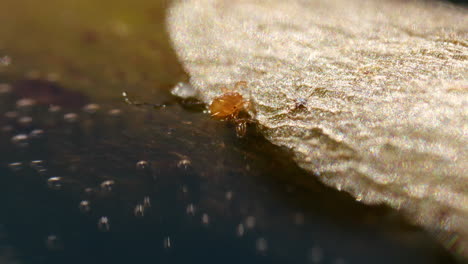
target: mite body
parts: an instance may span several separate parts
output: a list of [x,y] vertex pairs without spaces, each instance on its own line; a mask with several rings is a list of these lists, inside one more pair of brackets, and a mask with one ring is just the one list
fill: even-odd
[[215,98],[211,104],[209,108],[211,115],[216,118],[221,119],[234,119],[238,117],[239,113],[245,109],[247,102],[244,100],[242,95],[236,92],[226,92],[220,96]]
[[[240,118],[239,114],[246,111],[250,105],[249,101],[244,99],[240,93],[234,91],[230,91],[223,87],[223,94],[213,99],[213,100],[209,107],[210,112],[211,116],[218,119],[230,121],[234,122],[236,128],[236,132],[238,137],[243,137],[246,133],[247,123],[252,121],[248,118]],[[238,82],[235,86],[235,88],[239,88],[241,86],[246,86],[246,82]]]

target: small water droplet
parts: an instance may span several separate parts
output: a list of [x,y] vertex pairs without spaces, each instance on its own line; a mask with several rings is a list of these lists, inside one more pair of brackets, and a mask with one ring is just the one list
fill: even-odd
[[204,213],[202,216],[202,222],[204,225],[208,225],[210,221],[208,214]]
[[5,113],[4,116],[9,119],[16,119],[19,115],[19,113],[15,111],[9,111]]
[[4,94],[9,93],[12,91],[12,88],[10,84],[2,83],[0,85],[0,94]]
[[142,161],[138,161],[136,165],[137,170],[145,170],[149,168],[149,163],[147,161],[141,160]]
[[47,169],[43,168],[39,168],[36,170],[39,174],[43,175],[46,175]]
[[189,98],[196,97],[197,93],[197,90],[189,83],[184,82],[180,82],[171,90],[171,94],[175,96],[179,97],[183,99],[187,99]]
[[98,227],[100,231],[106,232],[110,230],[110,222],[108,217],[104,216],[102,216],[98,221]]
[[8,164],[8,167],[13,171],[18,171],[22,169],[22,163],[20,162],[15,162]]
[[264,253],[266,252],[268,248],[268,244],[266,239],[264,238],[258,238],[256,241],[256,248],[258,252],[263,254]]
[[107,192],[111,192],[115,184],[116,183],[112,180],[107,180],[103,182],[100,185],[102,191]]
[[150,197],[146,196],[145,196],[143,200],[143,206],[146,208],[150,208],[151,206],[151,202]]
[[52,177],[48,179],[47,182],[49,188],[55,190],[60,190],[62,187],[62,178],[60,177]]
[[245,231],[244,226],[243,224],[239,224],[237,227],[237,231],[236,229],[237,232],[236,232],[239,237],[242,237],[244,235]]
[[170,237],[166,237],[163,242],[163,245],[165,249],[168,249],[172,247],[172,242]]
[[134,210],[134,215],[137,217],[143,217],[145,213],[145,208],[142,204],[138,204],[138,206],[137,204]]
[[25,117],[20,117],[17,122],[19,122],[17,123],[23,126],[28,126],[32,123],[33,119],[32,118],[28,116],[23,116]]
[[75,113],[68,113],[64,115],[64,120],[70,123],[76,122],[78,119],[78,115]]
[[248,216],[245,221],[246,227],[250,229],[253,229],[255,226],[256,222],[256,218],[252,216]]
[[28,135],[24,134],[20,134],[13,136],[11,139],[12,143],[16,145],[21,147],[25,147],[28,146]]
[[30,166],[35,169],[36,168],[42,167],[44,165],[44,161],[42,160],[34,160],[30,162]]
[[54,251],[62,249],[63,247],[62,243],[59,237],[55,235],[49,235],[46,240],[46,246],[48,250]]
[[191,161],[189,159],[185,158],[183,159],[182,159],[177,163],[177,167],[182,169],[187,170],[191,165]]
[[97,112],[100,108],[100,106],[98,104],[92,103],[90,104],[89,104],[83,107],[83,111],[89,114],[93,114]]
[[16,103],[16,107],[19,108],[23,108],[30,107],[36,104],[35,100],[28,98],[23,98],[19,100]]
[[36,139],[41,138],[44,134],[44,130],[40,129],[35,129],[31,131],[29,135],[31,138],[35,138]]
[[90,212],[91,208],[90,206],[90,202],[88,200],[84,200],[80,202],[79,207],[79,208],[82,213],[86,213]]
[[51,105],[48,110],[50,113],[56,113],[60,111],[61,111],[61,107],[56,105]]
[[196,212],[195,206],[192,204],[188,204],[190,205],[187,205],[186,209],[186,213],[189,215],[194,216],[195,214],[195,210]]
[[86,194],[88,197],[94,195],[95,191],[93,188],[88,187],[84,189],[85,196]]
[[122,112],[120,109],[112,109],[108,111],[108,114],[111,116],[120,116]]

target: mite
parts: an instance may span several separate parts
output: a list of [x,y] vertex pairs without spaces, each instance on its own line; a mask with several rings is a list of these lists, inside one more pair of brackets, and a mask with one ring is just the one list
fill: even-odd
[[[234,122],[236,129],[236,133],[239,138],[245,136],[248,122],[251,122],[251,120],[247,118],[240,118],[239,115],[242,112],[246,112],[250,105],[249,101],[244,99],[240,93],[226,89],[227,88],[222,88],[223,94],[213,99],[212,103],[210,104],[209,109],[211,116],[218,119],[223,120]],[[242,86],[246,86],[248,84],[244,81],[239,82],[235,84],[235,90]]]

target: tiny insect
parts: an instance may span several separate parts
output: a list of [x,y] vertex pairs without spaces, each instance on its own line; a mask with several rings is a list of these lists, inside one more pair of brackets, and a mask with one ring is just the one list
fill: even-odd
[[[246,112],[250,106],[250,102],[243,97],[240,93],[226,89],[227,88],[222,88],[223,94],[213,99],[213,100],[209,107],[209,110],[212,117],[222,120],[230,121],[235,124],[236,132],[237,136],[241,137],[245,136],[247,129],[247,123],[252,122],[250,118],[240,117],[240,113],[246,113]],[[237,89],[248,84],[244,81],[239,81],[241,82],[236,83],[234,89]]]

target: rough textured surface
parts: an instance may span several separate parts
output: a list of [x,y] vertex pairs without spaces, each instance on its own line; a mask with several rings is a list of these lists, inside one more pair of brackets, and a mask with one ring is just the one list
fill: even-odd
[[465,8],[427,1],[363,1],[359,0],[307,1],[258,0],[244,1],[216,0],[177,0],[168,14],[168,27],[178,55],[191,77],[191,82],[200,92],[200,97],[208,103],[221,93],[221,86],[232,87],[236,81],[247,81],[249,86],[240,92],[250,99],[253,107],[251,112],[269,140],[292,151],[298,164],[328,184],[350,193],[363,202],[368,204],[385,203],[406,213],[411,219],[435,232],[447,247],[467,256],[466,246],[468,242],[467,120],[468,62],[468,12]]

